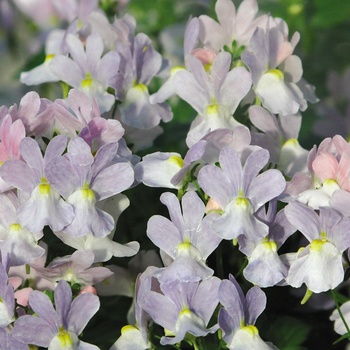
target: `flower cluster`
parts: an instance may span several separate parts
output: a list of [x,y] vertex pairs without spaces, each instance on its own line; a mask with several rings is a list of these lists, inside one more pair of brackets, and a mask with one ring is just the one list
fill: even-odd
[[[83,329],[100,308],[99,297],[119,295],[134,298],[127,316],[128,323],[108,346],[113,350],[141,350],[172,346],[178,349],[187,346],[197,349],[214,348],[237,350],[278,349],[259,334],[257,319],[266,309],[268,299],[263,289],[268,287],[291,288],[307,287],[303,303],[312,295],[334,290],[343,284],[350,254],[350,145],[340,134],[327,138],[308,152],[298,142],[303,113],[310,104],[318,101],[313,88],[304,78],[301,58],[294,53],[301,35],[297,32],[290,36],[287,22],[268,14],[260,14],[257,0],[243,0],[237,10],[232,0],[217,0],[215,6],[217,21],[206,15],[189,18],[184,33],[183,66],[172,66],[155,48],[147,34],[136,32],[136,20],[128,14],[110,19],[97,0],[45,1],[46,6],[40,9],[17,0],[16,6],[48,31],[46,17],[55,16],[62,28],[51,28],[45,39],[45,60],[34,68],[21,72],[20,81],[28,86],[61,82],[63,96],[52,101],[33,91],[26,93],[18,104],[0,107],[0,348],[27,350],[34,346],[57,350],[99,349],[84,340]],[[140,242],[153,245],[158,251],[139,251],[140,243],[121,236],[117,225],[119,217],[131,202],[126,195],[142,185],[168,189],[159,198],[169,214],[150,216]],[[172,121],[171,99],[186,103],[195,111],[186,136],[184,157],[177,151],[145,153],[163,131],[162,124]],[[349,307],[347,302],[332,313],[336,332],[349,335]],[[224,248],[236,256],[239,266],[222,262]],[[111,258],[132,257],[127,266],[117,266]],[[327,125],[324,120],[315,127],[320,130]],[[143,158],[134,153],[143,150]],[[52,239],[59,248],[53,248]]]

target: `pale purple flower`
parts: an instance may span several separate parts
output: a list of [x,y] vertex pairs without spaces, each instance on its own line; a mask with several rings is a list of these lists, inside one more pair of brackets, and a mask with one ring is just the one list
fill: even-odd
[[117,99],[123,101],[119,108],[119,117],[122,124],[139,129],[151,129],[157,126],[161,120],[168,123],[172,118],[172,113],[170,107],[164,103],[159,103],[151,104],[148,87],[153,77],[159,75],[164,68],[164,64],[162,56],[152,47],[152,43],[148,36],[142,33],[138,33],[135,37],[129,37],[130,43],[118,45],[116,49],[120,57],[119,74],[115,83],[116,93]]
[[249,109],[249,117],[254,126],[264,133],[252,132],[252,143],[260,146],[266,149],[270,152],[270,161],[278,166],[281,171],[289,177],[292,177],[297,171],[306,171],[306,167],[308,151],[302,148],[297,140],[301,124],[301,114],[283,116],[285,115],[276,116],[270,113],[265,109],[259,106],[251,106]]
[[64,136],[59,135],[52,139],[47,147],[44,158],[36,141],[31,138],[26,138],[21,141],[20,150],[21,155],[24,160],[10,160],[4,163],[0,170],[0,174],[4,181],[19,189],[23,192],[22,196],[26,199],[21,205],[17,214],[18,222],[32,232],[37,232],[42,230],[45,225],[49,225],[53,231],[59,231],[72,222],[74,215],[72,207],[62,199],[58,193],[48,180],[46,174],[49,162],[60,156],[66,148],[67,140]]
[[277,252],[289,236],[291,236],[296,230],[287,219],[283,209],[277,212],[277,200],[274,200],[269,203],[269,207],[267,213],[264,207],[257,213],[258,217],[269,226],[269,231],[267,236],[256,242],[249,240],[246,236],[242,235],[238,237],[239,248],[248,258],[248,263],[243,272],[245,278],[252,283],[263,288],[273,286],[282,281],[287,276],[288,270],[279,256]]
[[219,128],[225,128],[232,129],[239,124],[232,116],[241,101],[247,94],[251,86],[251,77],[248,71],[242,67],[236,67],[230,71],[231,58],[230,54],[226,52],[221,52],[216,57],[212,65],[209,73],[206,72],[202,62],[197,58],[190,55],[188,59],[190,72],[185,70],[179,71],[174,78],[174,82],[175,90],[178,96],[190,104],[197,111],[198,116],[193,122],[186,141],[189,146],[191,146],[207,133]]
[[75,216],[72,222],[64,228],[63,232],[75,237],[80,237],[91,233],[95,236],[101,238],[106,236],[111,232],[114,227],[114,220],[112,216],[96,206],[98,202],[119,193],[131,186],[134,180],[134,173],[132,167],[127,163],[112,163],[118,148],[118,143],[108,143],[100,148],[95,157],[92,154],[89,146],[81,137],[75,137],[68,144],[68,151],[66,155],[57,158],[49,163],[47,167],[47,177],[49,181],[66,200],[70,204],[73,206]]
[[45,251],[38,244],[39,239],[42,238],[43,234],[42,230],[32,232],[21,225],[18,221],[17,211],[20,204],[19,200],[13,192],[8,192],[0,194],[0,251],[2,256],[8,256],[10,266],[19,266],[30,263],[37,258],[43,255]]
[[350,218],[343,218],[336,210],[329,208],[321,207],[318,214],[311,208],[301,203],[291,201],[285,209],[285,213],[288,219],[295,228],[299,230],[310,243],[303,249],[298,251],[291,263],[286,282],[293,287],[300,287],[304,282],[309,290],[318,293],[333,289],[339,285],[344,279],[344,271],[342,259],[342,254],[350,245],[350,237],[349,232],[350,222]]
[[78,337],[94,314],[98,311],[100,304],[98,297],[91,293],[86,293],[79,295],[72,301],[72,292],[70,286],[66,281],[62,280],[58,284],[54,292],[55,308],[53,306],[49,298],[43,293],[38,291],[34,291],[30,294],[29,301],[30,307],[37,316],[27,315],[21,316],[16,320],[13,332],[13,337],[21,343],[56,349],[67,347],[73,348],[77,350],[98,350],[97,346],[86,343],[78,339]]
[[262,168],[267,164],[269,157],[268,151],[263,149],[257,150],[251,153],[246,160],[242,167],[240,156],[236,151],[225,146],[221,151],[219,161],[221,168],[214,165],[207,165],[201,169],[198,175],[198,182],[200,186],[217,204],[220,209],[221,214],[210,214],[214,216],[212,223],[212,227],[219,236],[225,239],[234,239],[243,234],[253,241],[257,241],[268,235],[268,226],[256,216],[256,212],[266,203],[281,194],[285,187],[285,179],[279,171],[274,169],[268,170],[258,175]]
[[115,101],[114,96],[107,92],[107,88],[112,86],[112,82],[113,76],[117,74],[119,62],[119,55],[114,51],[110,51],[102,57],[104,49],[102,40],[98,34],[92,34],[87,37],[85,49],[80,39],[71,34],[67,34],[66,43],[69,52],[72,58],[67,57],[63,55],[56,55],[50,63],[50,68],[59,79],[65,82],[74,88],[82,90],[90,96],[96,98],[101,112],[105,112],[111,109]]
[[182,211],[181,213],[180,203],[174,194],[170,193],[163,193],[161,197],[161,202],[167,206],[170,215],[171,221],[164,217],[157,215],[150,218],[147,227],[147,234],[154,244],[174,260],[170,265],[157,271],[156,275],[161,283],[168,283],[178,279],[185,282],[192,282],[207,278],[213,274],[213,270],[206,266],[206,259],[216,248],[222,239],[210,229],[210,217],[204,217],[205,211],[205,205],[194,191],[189,191],[183,197],[181,202],[182,206]]
[[255,326],[255,322],[259,316],[264,310],[266,306],[266,295],[258,286],[252,287],[244,297],[243,291],[233,276],[229,275],[229,280],[223,280],[220,285],[219,290],[219,300],[223,307],[219,311],[218,323],[223,332],[223,338],[230,350],[276,350],[277,348],[270,343],[265,343],[260,337],[258,330]]
[[183,340],[187,332],[197,337],[201,336],[205,336],[209,333],[214,333],[218,327],[217,325],[207,328],[209,322],[218,303],[218,292],[220,281],[217,277],[211,277],[200,282],[183,282],[175,281],[160,285],[162,294],[152,290],[146,291],[139,296],[141,307],[150,315],[154,322],[160,325],[175,336],[162,336],[160,343],[162,345],[174,344]]
[[287,34],[284,22],[280,22],[279,24],[271,28],[263,29],[257,27],[247,48],[242,54],[242,60],[248,66],[252,76],[254,92],[261,101],[262,105],[274,114],[287,115],[296,114],[299,110],[304,111],[307,107],[306,97],[303,90],[298,85],[302,80],[302,64],[300,58],[292,54],[294,49],[298,42],[300,37],[299,33],[294,33],[290,43],[287,39]]

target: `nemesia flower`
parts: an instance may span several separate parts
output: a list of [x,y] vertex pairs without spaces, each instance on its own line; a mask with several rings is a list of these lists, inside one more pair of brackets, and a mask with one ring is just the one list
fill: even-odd
[[268,150],[270,154],[270,161],[276,164],[283,173],[289,177],[292,177],[297,171],[306,171],[306,164],[308,153],[308,151],[302,148],[297,140],[301,124],[301,115],[299,114],[287,116],[282,115],[278,116],[273,115],[263,108],[259,106],[251,106],[249,109],[249,117],[254,126],[264,133],[252,132],[252,143],[260,146]]
[[219,22],[219,24],[206,15],[202,15],[199,17],[200,27],[200,39],[204,44],[206,46],[211,47],[217,50],[222,50],[226,46],[230,49],[234,41],[240,46],[247,46],[255,30],[259,26],[263,26],[267,20],[267,15],[258,16],[258,4],[256,0],[243,0],[236,12],[235,6],[231,0],[216,0],[215,9]]
[[[147,327],[150,317],[142,308],[140,302],[140,298],[146,293],[150,291],[160,292],[159,285],[153,275],[154,271],[158,268],[154,266],[148,266],[144,272],[139,274],[136,279],[134,295],[134,304],[135,308],[133,310],[135,314],[135,321],[134,325],[130,324],[121,328],[121,335],[109,350],[127,350],[131,348],[135,350],[143,350],[151,348],[151,344],[148,339],[148,331]],[[128,320],[131,318],[129,313]]]
[[308,172],[297,172],[292,179],[287,185],[285,193],[290,195],[299,201],[306,204],[315,209],[317,209],[322,206],[330,206],[330,202],[333,195],[337,190],[342,189],[348,191],[350,190],[349,174],[350,170],[350,146],[339,134],[331,138],[327,138],[322,141],[318,148],[314,147],[309,153],[307,162]]
[[152,47],[152,43],[148,36],[142,33],[140,33],[135,36],[129,36],[130,43],[118,45],[116,49],[120,56],[120,63],[119,68],[120,72],[115,84],[117,100],[123,101],[119,107],[118,116],[123,125],[139,129],[151,129],[157,126],[161,120],[168,123],[172,118],[172,113],[170,107],[164,103],[159,103],[151,104],[149,96],[148,86],[154,76],[159,75],[163,68],[163,60],[161,55]]
[[152,187],[178,188],[182,185],[180,184],[176,186],[171,183],[171,180],[176,173],[180,170],[184,162],[184,161],[181,157],[181,155],[175,152],[158,152],[150,154],[143,157],[142,161],[135,165],[135,176],[136,180],[142,182],[146,185]]
[[[102,238],[100,237],[96,237],[91,233],[81,237],[73,237],[67,233],[59,232],[55,232],[55,235],[63,241],[67,245],[81,251],[90,250],[94,252],[94,263],[109,261],[113,257],[127,257],[135,255],[138,251],[140,247],[139,243],[135,241],[130,242],[125,244],[121,244],[113,240],[114,232],[113,233],[114,227],[111,233],[107,236]],[[129,206],[130,202],[126,196],[122,194],[118,194],[97,203],[97,206],[111,215],[116,224],[121,213]]]
[[[306,97],[301,89],[298,85],[301,79],[302,73],[302,66],[300,58],[292,54],[294,49],[298,42],[300,37],[299,33],[294,33],[290,43],[287,39],[288,32],[285,33],[284,23],[280,22],[277,26],[264,30],[261,28],[257,28],[253,35],[249,44],[246,49],[242,54],[242,61],[248,66],[252,76],[254,92],[261,101],[262,105],[272,113],[283,115],[289,115],[296,114],[299,110],[304,111],[307,107]],[[313,101],[317,101],[316,97]]]
[[191,146],[207,133],[219,128],[227,128],[232,129],[239,124],[232,116],[241,101],[247,94],[251,86],[251,79],[250,75],[246,69],[242,67],[236,67],[230,71],[231,57],[227,52],[221,52],[216,57],[208,73],[200,60],[193,56],[188,57],[190,71],[179,71],[174,78],[174,82],[175,90],[178,96],[190,104],[197,111],[198,116],[193,122],[186,141],[189,146]]
[[350,237],[349,232],[350,218],[344,218],[334,209],[322,207],[319,208],[319,215],[312,209],[301,203],[295,202],[291,202],[285,208],[285,214],[287,218],[295,228],[299,230],[310,243],[307,247],[298,251],[291,263],[286,282],[293,287],[299,287],[304,283],[310,291],[317,293],[323,292],[337,287],[344,280],[344,270],[342,260],[342,254],[350,245]]
[[52,102],[46,99],[42,98],[34,91],[30,91],[21,98],[19,105],[15,104],[9,108],[8,113],[10,114],[13,121],[20,119],[23,123],[25,127],[26,132],[26,136],[36,135],[36,130],[40,125],[43,119],[42,118],[46,113],[50,105],[52,105]]
[[113,275],[113,272],[107,268],[103,267],[90,267],[94,262],[94,256],[93,252],[88,250],[84,251],[80,251],[78,250],[71,255],[54,258],[46,267],[42,267],[32,262],[31,267],[42,277],[50,281],[55,282],[62,280],[66,280],[72,284],[78,283],[82,286],[94,285]]
[[[25,129],[22,120],[17,120],[13,122],[11,117],[8,113],[0,122],[0,165],[1,164],[9,159],[20,159],[21,157],[19,147],[22,140],[25,136]],[[0,179],[0,191],[3,192],[8,190],[12,187],[1,178]]]
[[8,256],[10,266],[20,266],[24,264],[28,264],[45,253],[45,250],[36,243],[44,236],[42,230],[36,231],[31,231],[21,225],[18,221],[17,211],[20,203],[15,194],[10,192],[0,194],[0,251],[2,256]]
[[66,147],[67,143],[67,139],[63,136],[59,135],[52,139],[47,147],[44,158],[36,141],[30,138],[23,139],[20,146],[20,151],[24,161],[20,160],[10,160],[4,163],[0,169],[0,174],[4,181],[19,189],[23,192],[23,198],[26,198],[18,210],[17,215],[19,223],[33,232],[41,231],[45,225],[49,225],[54,231],[59,231],[72,222],[74,215],[72,207],[62,199],[47,179],[46,172],[48,168],[48,163],[61,155]]
[[183,197],[181,202],[182,206],[182,213],[179,202],[175,195],[171,193],[162,193],[160,201],[167,206],[172,221],[158,215],[152,216],[148,222],[147,229],[147,235],[152,241],[157,246],[174,260],[170,265],[157,271],[155,275],[161,283],[168,283],[178,280],[185,282],[192,282],[207,278],[213,275],[213,270],[206,266],[206,259],[213,252],[222,239],[214,233],[210,227],[210,217],[204,217],[205,211],[205,205],[194,191],[189,191]]
[[263,288],[273,286],[280,282],[286,277],[288,272],[287,268],[276,252],[282,245],[288,237],[292,235],[296,230],[289,222],[286,217],[283,209],[277,212],[277,200],[271,200],[267,213],[264,207],[257,213],[258,217],[269,226],[269,232],[267,236],[255,242],[250,240],[244,235],[238,236],[239,248],[248,258],[248,263],[243,272],[244,277],[250,282]]
[[118,147],[118,143],[110,143],[103,146],[99,149],[95,157],[91,154],[91,150],[87,143],[80,137],[76,137],[68,142],[68,151],[66,156],[57,157],[54,161],[49,162],[47,169],[47,178],[73,208],[75,216],[72,222],[62,231],[76,237],[80,237],[91,233],[95,236],[101,238],[106,236],[111,232],[114,227],[114,222],[113,217],[96,206],[97,202],[110,197],[128,188],[133,183],[134,177],[132,167],[126,163],[111,164]]
[[272,169],[266,171],[258,175],[261,169],[267,164],[269,157],[268,151],[263,149],[257,150],[251,153],[246,160],[242,167],[240,156],[236,151],[225,146],[221,151],[219,159],[220,168],[214,165],[206,165],[199,171],[198,178],[198,182],[200,186],[217,204],[220,214],[213,213],[212,229],[220,236],[225,239],[234,239],[243,234],[251,240],[256,241],[267,236],[268,232],[268,226],[256,216],[256,212],[266,203],[281,194],[285,187],[285,181],[282,175],[278,170]]
[[115,101],[115,97],[107,92],[107,88],[111,86],[113,77],[110,72],[118,72],[119,56],[115,51],[110,51],[102,57],[104,48],[102,40],[98,34],[92,34],[87,37],[85,50],[81,41],[75,36],[71,34],[67,34],[66,43],[68,50],[72,58],[69,58],[63,55],[57,55],[50,61],[50,68],[59,79],[65,82],[74,88],[82,90],[90,96],[96,98],[101,111],[101,113],[110,110]]
[[13,333],[13,337],[20,342],[26,344],[31,344],[52,349],[57,349],[68,348],[78,350],[98,350],[98,347],[84,342],[78,339],[78,337],[94,314],[98,311],[100,304],[98,297],[91,293],[86,293],[79,295],[72,301],[72,292],[70,287],[66,281],[62,280],[58,284],[54,292],[55,308],[53,306],[48,296],[43,293],[38,291],[34,291],[30,294],[29,301],[30,306],[37,316],[25,315],[18,318],[15,323]]
[[266,296],[262,290],[256,286],[250,289],[245,297],[241,288],[233,276],[229,275],[229,280],[223,280],[220,285],[219,290],[219,300],[223,307],[219,311],[218,321],[219,325],[223,332],[223,339],[230,350],[274,350],[278,349],[273,344],[264,342],[260,337],[258,330],[254,325],[257,319],[266,307]]
[[174,336],[163,336],[160,341],[161,345],[175,344],[183,340],[187,333],[191,334],[197,337],[206,335],[209,333],[214,333],[218,328],[217,324],[207,329],[207,326],[218,303],[218,292],[220,281],[217,277],[211,277],[200,282],[182,282],[174,280],[173,282],[160,284],[162,294],[151,290],[143,293],[140,297],[140,303],[142,308],[150,315],[154,322],[160,325],[166,329],[168,334]]

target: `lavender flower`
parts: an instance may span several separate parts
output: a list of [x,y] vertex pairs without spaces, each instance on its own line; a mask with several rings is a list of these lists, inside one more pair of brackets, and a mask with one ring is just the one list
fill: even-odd
[[209,333],[214,333],[218,328],[217,324],[208,329],[207,326],[218,303],[218,289],[221,281],[216,277],[211,277],[201,282],[184,282],[174,281],[170,283],[161,284],[161,290],[163,294],[152,291],[144,292],[140,297],[140,303],[142,307],[152,318],[156,323],[164,327],[172,336],[163,336],[160,341],[161,345],[174,344],[183,340],[188,332],[197,337],[206,335]]
[[[111,216],[97,207],[95,203],[118,193],[127,188],[133,183],[134,178],[132,169],[130,165],[126,163],[121,163],[111,164],[118,147],[118,143],[109,143],[100,148],[95,157],[91,153],[91,149],[82,138],[76,137],[69,142],[67,157],[59,157],[49,163],[47,171],[47,177],[58,191],[73,207],[75,216],[72,222],[64,228],[64,232],[76,237],[82,236],[92,233],[97,237],[104,237],[108,235],[114,227],[114,221]],[[117,179],[114,177],[118,174]]]
[[221,214],[211,214],[215,216],[212,222],[212,227],[219,236],[225,239],[233,239],[243,234],[247,236],[250,240],[256,241],[268,235],[268,226],[263,222],[257,218],[256,213],[265,203],[281,194],[285,187],[285,181],[281,173],[277,170],[268,170],[259,175],[259,171],[265,166],[268,161],[269,157],[268,151],[263,149],[252,152],[248,157],[243,167],[242,166],[239,153],[225,146],[221,151],[219,161],[221,168],[214,165],[207,165],[201,169],[198,175],[198,182],[202,189],[216,202]]
[[278,349],[270,343],[265,343],[260,337],[258,330],[254,325],[257,319],[266,307],[266,297],[263,291],[258,287],[254,287],[250,289],[245,298],[241,288],[233,276],[229,275],[229,280],[223,280],[219,288],[219,300],[223,307],[219,310],[219,325],[223,332],[223,338],[230,350],[267,350]]
[[319,210],[319,215],[312,209],[301,203],[291,201],[285,209],[285,213],[288,219],[305,237],[310,243],[307,247],[298,251],[291,263],[288,275],[286,279],[287,283],[294,287],[300,287],[304,282],[308,289],[316,293],[323,292],[336,287],[344,280],[344,270],[342,262],[342,254],[346,249],[350,247],[350,237],[349,232],[350,222],[350,218],[343,218],[338,212],[333,209],[322,207]]
[[98,297],[91,293],[85,293],[78,296],[72,301],[72,294],[71,289],[67,282],[63,280],[58,283],[54,293],[55,305],[55,309],[49,298],[43,293],[38,291],[34,291],[30,294],[29,301],[30,306],[37,316],[27,315],[19,317],[15,323],[13,333],[13,337],[20,342],[25,344],[29,344],[56,349],[67,348],[79,350],[98,350],[98,347],[84,342],[78,339],[78,337],[94,314],[98,311],[100,303]]
[[119,56],[115,51],[111,51],[101,57],[104,49],[102,40],[97,33],[89,35],[86,41],[86,51],[81,41],[75,35],[67,34],[66,43],[68,50],[72,57],[71,59],[63,55],[56,55],[50,63],[50,68],[58,78],[73,87],[81,90],[85,92],[91,97],[95,97],[98,102],[101,112],[105,112],[111,109],[115,101],[115,97],[107,92],[107,88],[112,85],[112,78],[110,72],[118,72]]
[[250,240],[244,235],[239,236],[238,240],[239,244],[239,248],[248,258],[248,264],[243,271],[244,277],[253,284],[262,287],[268,287],[273,286],[282,281],[287,276],[288,270],[279,256],[278,257],[277,251],[282,245],[288,237],[292,235],[296,230],[289,222],[286,217],[283,209],[277,213],[277,200],[274,200],[269,203],[269,207],[267,213],[264,207],[259,210],[257,214],[259,218],[269,226],[269,232],[267,236],[255,242]]
[[207,278],[213,274],[213,270],[206,266],[205,262],[207,258],[218,245],[222,239],[210,229],[210,217],[204,217],[205,209],[204,204],[193,190],[185,194],[182,199],[182,214],[179,202],[175,195],[171,193],[163,193],[160,200],[166,205],[170,213],[171,221],[161,216],[157,215],[150,218],[147,228],[147,235],[156,245],[174,260],[168,267],[158,270],[156,275],[161,283],[169,283],[178,280],[186,282],[192,282]]
[[21,160],[9,160],[1,167],[0,172],[3,179],[10,184],[23,192],[22,198],[27,198],[18,210],[17,216],[19,223],[27,228],[32,232],[38,232],[42,230],[45,225],[49,225],[54,231],[59,231],[72,222],[74,215],[72,207],[62,199],[47,179],[46,172],[49,162],[62,154],[67,144],[67,139],[62,136],[56,136],[49,144],[43,158],[40,148],[36,141],[30,138],[23,139],[20,146],[20,151],[25,163]]

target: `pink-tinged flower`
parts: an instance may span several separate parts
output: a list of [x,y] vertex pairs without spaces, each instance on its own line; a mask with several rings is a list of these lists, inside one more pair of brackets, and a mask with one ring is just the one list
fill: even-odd
[[41,231],[45,225],[49,225],[53,231],[59,231],[72,222],[74,215],[72,206],[64,201],[48,180],[46,172],[50,161],[60,156],[66,148],[67,140],[64,136],[59,135],[52,139],[47,147],[44,158],[36,141],[29,137],[22,140],[20,147],[20,152],[23,160],[10,160],[4,163],[0,169],[0,174],[5,181],[21,191],[21,198],[24,199],[17,213],[17,217],[20,224],[33,232]]
[[287,185],[285,193],[290,195],[295,198],[300,202],[304,203],[315,209],[324,206],[329,207],[331,198],[335,192],[340,189],[350,192],[350,182],[349,178],[350,168],[350,146],[341,136],[337,135],[332,138],[328,138],[322,141],[318,148],[314,147],[309,153],[307,162],[308,172],[297,172],[292,179]]
[[349,232],[350,222],[350,218],[344,218],[335,209],[321,207],[318,214],[311,208],[301,203],[295,202],[291,202],[286,206],[285,211],[287,218],[295,228],[299,230],[310,243],[307,247],[298,251],[290,263],[290,267],[286,281],[290,285],[298,289],[304,282],[308,289],[316,293],[323,292],[337,287],[344,280],[344,269],[342,259],[342,254],[346,249],[350,247],[350,236]]
[[61,55],[56,55],[50,63],[50,68],[59,79],[65,82],[74,88],[82,90],[90,96],[96,98],[101,111],[101,113],[110,110],[115,101],[115,97],[107,92],[107,88],[111,86],[112,82],[113,76],[117,74],[119,62],[119,55],[114,51],[110,51],[102,57],[104,49],[102,40],[98,34],[92,34],[87,37],[85,49],[80,39],[69,33],[66,38],[66,44],[71,58]]
[[15,104],[9,108],[8,113],[10,114],[13,121],[19,119],[23,122],[26,132],[26,136],[31,136],[36,135],[36,129],[40,128],[40,124],[44,115],[46,115],[47,111],[52,104],[52,102],[39,96],[37,92],[32,91],[24,95],[20,101],[19,107]]
[[47,267],[42,267],[32,262],[31,266],[41,277],[53,282],[56,282],[64,279],[72,284],[78,283],[82,286],[93,285],[102,281],[107,278],[112,276],[113,272],[104,267],[91,267],[94,262],[94,255],[92,251],[87,250],[85,251],[77,251],[70,255],[53,259]]
[[102,238],[110,234],[114,227],[114,220],[112,216],[106,212],[98,208],[97,203],[114,195],[130,187],[134,181],[134,173],[131,165],[125,162],[121,163],[112,163],[118,148],[118,143],[109,143],[101,147],[94,157],[88,144],[81,137],[77,137],[70,140],[68,144],[68,151],[66,155],[59,157],[48,163],[47,168],[47,179],[67,201],[73,208],[75,217],[72,222],[63,229],[63,233],[67,233],[73,237],[79,237],[87,235],[91,233],[96,237]]
[[257,27],[265,25],[267,21],[267,15],[257,16],[258,12],[258,4],[256,0],[243,0],[236,12],[235,6],[231,0],[216,0],[215,10],[219,21],[219,23],[215,22],[213,19],[205,15],[199,16],[200,28],[200,39],[204,44],[205,46],[214,48],[216,50],[222,50],[226,46],[230,49],[234,41],[240,46],[247,46],[254,32]]
[[54,293],[55,309],[47,295],[38,291],[33,291],[30,295],[29,300],[29,304],[36,316],[28,315],[21,316],[16,320],[13,331],[13,337],[20,342],[24,344],[29,344],[54,349],[98,350],[98,347],[84,342],[78,339],[78,337],[94,314],[98,311],[100,304],[98,297],[91,293],[86,293],[79,295],[72,301],[72,292],[70,287],[66,281],[63,280],[58,283]]
[[[21,120],[17,120],[13,122],[11,117],[8,113],[0,122],[0,166],[6,161],[10,159],[20,159],[21,157],[19,147],[20,143],[25,136],[25,129],[23,124]],[[0,179],[0,193],[8,190],[12,187],[1,178]]]

